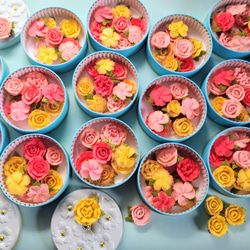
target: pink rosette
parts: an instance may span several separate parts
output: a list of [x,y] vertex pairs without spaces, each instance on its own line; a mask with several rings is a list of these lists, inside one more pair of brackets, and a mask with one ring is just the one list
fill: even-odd
[[171,93],[173,97],[173,99],[178,100],[182,100],[183,98],[188,96],[189,90],[187,86],[187,85],[180,83],[172,83],[169,88]]
[[235,20],[234,22],[234,18],[232,14],[228,12],[222,12],[216,15],[216,23],[219,28],[221,28],[222,33],[223,32],[227,31],[231,28],[233,27]]
[[128,102],[120,99],[121,100],[114,100],[114,95],[112,94],[113,95],[109,95],[107,99],[107,109],[112,113],[118,112],[123,109],[128,105]]
[[29,175],[34,179],[39,181],[43,179],[48,173],[50,169],[50,164],[40,156],[35,156],[30,160],[29,161],[27,165],[27,170]]
[[48,31],[49,28],[46,26],[45,25],[44,20],[36,20],[38,21],[34,21],[30,26],[28,31],[28,35],[32,37],[36,37],[36,36],[40,37],[44,37]]
[[3,39],[8,38],[11,34],[12,25],[6,18],[2,17],[0,17],[0,40]]
[[11,78],[7,80],[4,85],[4,89],[11,95],[16,96],[20,94],[21,94],[21,93],[23,89],[24,84],[23,83],[20,79],[16,78]]
[[112,93],[113,87],[113,82],[108,76],[100,75],[97,77],[96,78],[94,84],[94,92],[95,90],[96,94],[100,94],[102,96],[108,96]]
[[247,37],[243,36],[233,36],[231,42],[231,44],[230,49],[238,51],[249,51],[250,49],[250,39],[247,35]]
[[88,148],[92,149],[96,143],[100,142],[100,135],[99,131],[95,128],[85,128],[82,132],[80,136],[80,140],[83,145]]
[[218,85],[230,86],[232,81],[235,79],[234,72],[230,69],[220,69],[214,72],[213,82]]
[[66,61],[68,61],[75,57],[80,51],[80,47],[78,42],[77,41],[72,39],[70,42],[70,40],[62,42],[59,46],[58,49],[58,51],[62,52],[61,55],[62,59]]
[[228,5],[226,8],[226,12],[228,12],[232,14],[233,16],[241,13],[245,11],[246,9],[246,4],[236,4],[234,5]]
[[150,93],[149,97],[154,101],[154,105],[159,106],[165,106],[168,101],[169,103],[172,99],[172,95],[169,88],[159,84],[159,85],[154,86],[153,90]]
[[32,86],[25,87],[23,88],[22,93],[21,100],[28,105],[30,105],[34,103],[38,103],[42,98],[42,93],[41,89],[39,89],[34,85],[30,85]]
[[46,34],[45,36],[45,40],[48,45],[54,47],[58,46],[61,42],[63,38],[63,36],[61,32],[58,28],[50,28]]
[[102,23],[100,23],[95,20],[91,23],[90,30],[90,32],[94,38],[94,39],[99,40],[100,40],[100,36],[101,32],[102,32],[101,27],[103,27]]
[[48,148],[47,147],[47,151],[45,155],[45,159],[49,162],[49,164],[53,166],[57,166],[61,164],[64,158],[64,154],[61,148],[57,146],[52,146]]
[[234,152],[233,157],[233,159],[237,165],[238,166],[242,168],[250,168],[250,152],[243,150],[238,151]]
[[173,147],[174,148],[168,148],[161,150],[156,153],[156,158],[157,162],[158,162],[163,166],[167,168],[172,166],[176,164],[177,162],[178,154],[177,149]]
[[100,7],[95,10],[94,14],[94,18],[97,22],[101,23],[106,19],[112,19],[113,17],[113,12],[112,8],[111,8],[107,6],[103,6],[105,7]]
[[181,63],[180,68],[180,72],[188,72],[194,69],[194,63],[191,57],[189,57],[184,59],[182,58],[178,58],[177,56],[177,61],[178,59]]
[[25,103],[21,100],[16,102],[15,102],[11,104],[10,108],[10,112],[11,118],[12,119],[15,121],[20,121],[24,120],[29,116],[30,110],[30,106]]
[[111,160],[112,156],[112,150],[109,144],[105,142],[98,142],[93,148],[93,155],[96,160],[101,164],[105,164],[109,161]]
[[248,133],[242,132],[233,132],[232,134],[234,145],[240,147],[240,148],[244,148],[248,146],[247,145],[250,141],[250,137],[246,134]]
[[48,99],[50,103],[54,103],[56,101],[63,101],[64,99],[64,92],[57,84],[53,83],[52,83],[50,84],[49,84],[42,89],[42,93],[44,96],[44,97]]
[[116,74],[116,75],[115,79],[121,81],[125,80],[127,76],[128,72],[128,71],[127,67],[122,64],[118,63],[115,63],[114,69],[112,73],[112,74]]
[[124,100],[128,97],[132,97],[133,93],[132,95],[132,86],[128,84],[125,83],[125,82],[122,82],[118,83],[115,87],[114,85],[113,91],[113,95],[116,95],[119,99]]
[[196,99],[191,97],[192,98],[187,98],[182,101],[181,109],[181,113],[187,117],[187,118],[191,120],[195,118],[200,114],[201,110],[200,104],[199,103]]
[[91,180],[95,181],[99,179],[100,179],[103,168],[102,167],[98,162],[98,161],[94,159],[92,159],[82,162],[81,167],[80,173],[81,177],[87,179],[89,176],[91,179]]
[[222,106],[222,112],[224,117],[233,119],[240,115],[242,109],[242,105],[238,100],[234,99],[230,99],[225,101]]
[[87,69],[88,73],[92,78],[96,79],[99,75],[98,71],[95,69],[96,63],[97,60],[92,60],[90,64],[87,65]]
[[248,72],[245,68],[241,67],[238,67],[234,69],[234,75],[237,81],[237,83],[244,87],[244,89],[246,89],[250,88],[250,75],[249,70]]
[[222,32],[219,37],[219,42],[226,47],[230,48],[231,47],[232,39],[232,38],[229,34],[225,33]]
[[129,35],[128,34],[128,39],[130,43],[138,44],[141,41],[142,37],[142,33],[141,29],[137,26],[134,26],[132,25],[128,27]]
[[41,186],[31,186],[28,191],[26,195],[29,201],[32,201],[36,203],[40,203],[45,202],[50,198],[49,189],[49,188],[47,184],[41,184]]
[[126,129],[121,126],[117,125],[113,123],[108,123],[102,127],[101,134],[101,140],[104,141],[108,139],[110,143],[114,144],[114,145],[118,146],[125,142],[127,137],[127,133]]
[[151,45],[154,46],[159,49],[167,48],[170,42],[170,38],[169,34],[165,33],[167,32],[160,31],[156,33],[152,36],[151,41]]
[[243,100],[242,101],[244,104],[245,105],[248,107],[250,106],[250,89],[245,89],[245,95]]
[[119,34],[120,36],[120,40],[119,38],[118,44],[116,48],[117,49],[125,49],[131,47],[131,45],[129,41],[127,36],[126,35],[122,33],[123,34]]
[[193,44],[190,40],[186,39],[179,38],[174,41],[173,50],[175,56],[180,58],[183,59],[187,58],[191,56],[193,52]]
[[131,25],[136,26],[138,26],[141,30],[142,32],[146,30],[146,24],[145,20],[138,18],[132,18],[131,23]]
[[131,215],[133,220],[136,225],[141,226],[145,225],[149,222],[150,216],[150,209],[144,204],[138,204],[130,208]]
[[46,147],[42,141],[38,138],[30,138],[23,146],[23,154],[26,159],[31,160],[33,157],[38,156],[43,157],[45,155],[46,151]]
[[243,87],[242,86],[238,84],[235,84],[227,88],[226,93],[227,96],[232,99],[237,99],[235,100],[241,101],[243,100],[245,95],[245,91]]
[[116,17],[113,22],[113,25],[115,29],[117,32],[121,32],[121,33],[128,29],[128,28],[131,24],[130,25],[130,20],[128,19],[124,16],[118,16],[120,17]]
[[218,95],[222,95],[226,93],[226,90],[223,91],[219,89],[218,85],[216,84],[210,79],[208,82],[207,87],[210,91],[211,92],[215,95],[218,96]]
[[41,89],[49,84],[47,78],[43,73],[37,72],[29,72],[31,73],[26,74],[23,79],[23,82],[25,86],[29,86],[34,85],[39,89]]

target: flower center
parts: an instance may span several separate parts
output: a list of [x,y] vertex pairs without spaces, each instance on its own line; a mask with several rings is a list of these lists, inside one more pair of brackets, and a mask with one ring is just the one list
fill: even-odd
[[78,248],[78,250],[82,250],[82,248]]
[[106,219],[109,220],[112,218],[109,216],[107,216]]
[[14,7],[14,10],[17,10],[17,7]]
[[0,241],[3,241],[4,240],[4,236],[0,236]]
[[72,206],[69,206],[68,209],[68,211],[72,211]]
[[61,234],[64,238],[66,234],[65,231],[62,231]]
[[105,245],[104,241],[103,243],[102,241],[100,244],[101,247],[104,247]]
[[3,215],[7,212],[4,210],[2,210],[1,213]]

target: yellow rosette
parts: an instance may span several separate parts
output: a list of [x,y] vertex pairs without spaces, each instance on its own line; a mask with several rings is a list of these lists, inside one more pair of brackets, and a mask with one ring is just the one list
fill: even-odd
[[41,18],[41,20],[44,20],[45,24],[49,29],[54,28],[56,28],[56,23],[54,19],[55,18],[50,17],[48,18]]
[[181,112],[181,106],[179,102],[180,101],[175,100],[171,100],[167,105],[167,112],[170,116],[171,117],[175,117],[179,116],[179,115]]
[[52,191],[50,191],[51,194],[55,194],[56,193],[61,189],[63,185],[63,181],[61,176],[57,171],[50,169],[48,173],[42,181],[43,184],[47,184],[51,189],[52,187]]
[[6,178],[6,183],[8,192],[15,195],[21,195],[25,194],[28,190],[28,189],[30,182],[30,178],[27,174],[23,175],[21,172],[17,171],[11,175]]
[[225,210],[225,217],[228,223],[232,225],[240,225],[244,223],[245,221],[245,209],[236,204],[230,204]]
[[241,187],[242,190],[246,191],[250,191],[250,169],[248,168],[242,168],[244,169],[240,169],[240,171],[238,173],[236,182],[237,186]]
[[101,40],[103,45],[106,47],[116,47],[118,44],[119,38],[120,40],[120,35],[111,28],[105,28],[100,35],[100,40]]
[[126,79],[122,81],[124,82],[132,87],[132,91],[131,89],[132,94],[135,94],[136,92],[136,88],[135,84],[130,80]]
[[102,184],[106,184],[111,182],[113,181],[114,173],[115,175],[114,170],[110,165],[106,164],[105,164],[103,165],[102,166],[103,169],[101,175],[101,179],[100,183]]
[[222,116],[223,115],[222,108],[223,105],[226,100],[226,99],[220,96],[218,96],[214,98],[211,102],[212,107],[213,107],[218,114]]
[[241,122],[245,122],[249,120],[249,114],[247,109],[243,106],[242,107],[241,112],[237,120],[239,120]]
[[96,62],[96,67],[99,74],[103,74],[103,75],[107,73],[108,71],[112,71],[114,70],[115,62],[109,59],[101,59]]
[[215,195],[211,195],[213,196],[208,197],[205,202],[205,206],[206,212],[210,215],[219,215],[220,213],[223,209],[223,203],[219,197]]
[[173,123],[173,128],[176,134],[180,136],[185,137],[190,135],[194,132],[194,128],[191,120],[187,118],[183,117],[185,118],[180,118],[176,119]]
[[170,36],[174,38],[175,38],[179,36],[186,37],[187,35],[188,30],[188,26],[184,24],[181,20],[174,20],[173,22],[169,24],[168,28],[170,31]]
[[153,171],[152,178],[155,182],[154,182],[153,186],[156,191],[161,191],[161,190],[165,191],[169,190],[171,186],[173,183],[173,176],[169,174],[169,172],[163,168],[159,168],[159,169],[154,172]]
[[132,10],[127,7],[123,5],[118,5],[114,8],[113,9],[113,13],[114,17],[125,16],[127,18],[133,17],[132,16],[133,14]]
[[51,121],[50,113],[49,115],[47,112],[37,109],[36,109],[32,111],[29,116],[28,119],[29,126],[33,129],[40,129],[45,127],[49,125]]
[[92,79],[88,77],[81,77],[83,78],[79,78],[79,80],[77,82],[76,90],[78,95],[80,96],[84,96],[88,94],[92,94],[94,91],[94,84]]
[[89,199],[85,199],[80,201],[74,208],[74,214],[76,222],[85,226],[89,226],[99,218],[101,214],[101,210],[99,205],[94,199],[90,198]]
[[61,21],[60,25],[60,29],[63,35],[69,38],[71,38],[75,39],[79,36],[81,29],[81,28],[78,22],[73,19],[65,19]]
[[52,47],[42,46],[38,49],[37,53],[38,55],[38,60],[42,63],[50,65],[52,64],[55,59],[56,61],[58,57],[58,53],[57,55],[55,48]]
[[131,147],[126,144],[123,143],[115,149],[113,153],[112,158],[111,164],[115,171],[115,172],[123,174],[127,174],[131,172],[134,168],[135,162],[135,152],[134,148]]
[[50,102],[48,102],[43,105],[44,111],[51,115],[52,116],[58,116],[61,112],[63,108],[64,104],[63,100],[62,102],[48,103]]
[[147,161],[142,164],[141,169],[141,173],[145,180],[149,180],[152,179],[152,174],[157,170],[160,168],[162,168],[162,164],[161,166],[157,161],[149,159]]
[[167,51],[169,50],[165,49],[156,49],[153,51],[153,55],[156,60],[160,62],[162,62],[165,58],[167,55]]
[[217,237],[221,237],[221,236],[226,234],[228,230],[228,226],[224,217],[220,215],[213,215],[208,221],[208,229],[211,234]]
[[213,175],[215,179],[218,183],[220,186],[224,187],[228,187],[232,186],[235,182],[236,180],[234,174],[234,172],[232,168],[228,166],[220,166],[214,170]]
[[177,70],[178,66],[178,62],[177,61],[174,57],[169,56],[167,57],[166,57],[162,64],[163,66],[164,67],[168,69],[173,71]]
[[26,160],[22,157],[15,156],[11,157],[6,163],[5,161],[4,168],[4,173],[6,176],[10,176],[11,175],[15,172],[17,171],[21,172],[22,171],[24,166],[26,165]]
[[95,112],[103,113],[106,109],[107,107],[107,103],[106,99],[104,99],[101,95],[97,94],[93,96],[93,99],[88,99],[85,101],[89,104],[88,107],[89,109]]
[[196,38],[191,38],[190,40],[193,44],[193,52],[191,56],[191,58],[195,58],[200,56],[201,52],[203,49],[203,45],[201,41],[200,41]]

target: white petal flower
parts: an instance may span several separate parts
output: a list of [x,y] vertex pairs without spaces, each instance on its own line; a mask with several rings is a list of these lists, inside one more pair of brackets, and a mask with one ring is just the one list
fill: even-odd
[[1,202],[0,207],[0,223],[6,223],[13,217],[13,213],[14,213],[13,207],[11,203],[3,202]]
[[69,249],[72,250],[77,250],[79,249],[84,250],[91,250],[91,249],[86,242],[80,240],[76,242],[73,242]]
[[7,1],[7,12],[12,16],[20,16],[25,10],[25,6],[23,2],[24,1],[18,0],[14,0],[16,1]]
[[68,198],[66,198],[65,202],[62,203],[59,208],[60,212],[60,215],[65,219],[70,218],[74,216],[74,208],[77,203],[78,202],[71,197]]
[[110,235],[106,233],[102,234],[99,234],[95,236],[95,240],[92,243],[92,248],[95,250],[115,250],[114,243],[112,240]]
[[116,209],[114,208],[110,208],[110,209],[105,211],[105,215],[101,217],[100,216],[99,222],[103,227],[106,230],[111,230],[109,229],[114,228],[118,226],[120,222],[119,222],[118,218],[118,214]]
[[66,223],[62,221],[60,222],[59,222],[58,226],[53,228],[52,236],[53,236],[56,243],[61,244],[68,244],[70,241],[72,236],[72,232],[70,227],[68,227]]
[[0,227],[0,250],[4,250],[9,249],[9,247],[12,241],[12,236],[11,238],[12,232],[13,231],[9,228],[7,227],[3,227],[5,228]]

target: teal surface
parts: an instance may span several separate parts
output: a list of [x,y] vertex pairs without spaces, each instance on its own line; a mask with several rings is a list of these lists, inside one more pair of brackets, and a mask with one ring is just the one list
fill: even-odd
[[[145,226],[140,227],[124,220],[124,235],[117,250],[134,250],[191,249],[195,250],[214,249],[249,249],[250,215],[250,199],[230,198],[219,193],[210,187],[209,195],[216,194],[224,201],[228,203],[236,203],[248,210],[246,214],[246,223],[240,226],[230,226],[227,234],[219,238],[213,236],[207,232],[207,222],[209,217],[205,212],[203,204],[194,212],[181,216],[165,216],[152,211],[149,223]],[[50,204],[37,208],[26,208],[20,207],[23,220],[22,233],[14,250],[56,250],[50,231],[50,222],[54,211],[61,198]],[[149,11],[151,22],[151,26],[162,17],[174,13],[181,13],[193,16],[203,22],[210,10],[217,0],[141,0]],[[80,109],[74,97],[72,83],[73,70],[59,74],[68,91],[70,101],[69,112],[61,125],[48,135],[60,142],[69,153],[71,140],[77,130],[91,118]],[[24,0],[30,10],[31,14],[42,8],[53,6],[65,7],[76,13],[86,25],[87,11],[94,0],[41,0],[37,1],[31,0]],[[135,174],[127,183],[113,190],[104,190],[116,200],[122,210],[123,216],[127,217],[127,206],[132,206],[142,202],[137,190]],[[130,126],[138,137],[141,148],[141,159],[150,149],[160,144],[148,136],[140,126],[137,117],[137,102],[129,112],[119,118]],[[200,131],[183,143],[194,149],[201,155],[206,144],[213,136],[225,128],[207,118],[204,125]],[[149,65],[146,59],[144,46],[138,53],[130,57],[138,72],[140,80],[139,96],[146,85],[158,76]],[[30,64],[24,52],[20,43],[0,51],[0,55],[6,60],[11,73],[19,68]],[[223,60],[214,54],[206,65],[197,76],[190,78],[200,86],[210,69]],[[73,172],[70,183],[63,196],[74,190],[88,187],[79,180]],[[11,141],[21,135],[8,125]],[[95,51],[89,43],[87,55]]]

